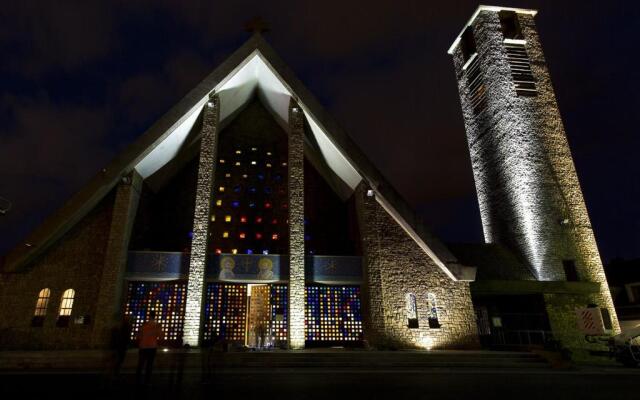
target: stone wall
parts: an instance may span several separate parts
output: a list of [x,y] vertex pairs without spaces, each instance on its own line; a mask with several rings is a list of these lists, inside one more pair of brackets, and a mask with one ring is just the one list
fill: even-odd
[[[93,319],[96,314],[97,295],[99,291],[111,222],[112,211],[115,195],[112,193],[104,198],[95,209],[86,216],[40,257],[19,273],[2,274],[0,278],[0,349],[72,349],[89,347],[94,321],[86,325],[77,325],[72,322],[75,316],[88,316]],[[69,327],[55,327],[63,291],[70,288],[75,289],[75,298]],[[43,327],[31,327],[38,293],[44,288],[50,288],[51,294]]]
[[472,108],[461,46],[457,46],[453,53],[469,147],[486,242],[506,244],[523,257],[538,280],[566,280],[562,260],[574,260],[581,280],[601,283],[601,291],[596,303],[610,308],[615,330],[619,328],[590,222],[576,173],[544,57],[532,15],[518,14],[526,42],[525,46],[536,82],[537,95],[533,97],[517,96],[508,61],[498,12],[484,10],[472,23],[482,81],[486,91],[487,108],[476,115]]
[[[361,183],[355,193],[364,257],[364,272],[362,294],[365,312],[365,337],[374,347],[417,348],[472,348],[478,346],[478,338],[474,312],[468,283],[454,281],[443,272],[381,206],[373,196],[367,196],[365,183]],[[406,296],[409,292],[416,295],[419,326],[416,330],[407,327]],[[437,300],[439,320],[441,327],[436,329],[430,328],[427,319],[427,293],[433,293]]]
[[97,308],[94,320],[94,328],[92,343],[93,347],[107,347],[110,343],[112,331],[122,319],[123,309],[123,285],[128,253],[129,243],[142,188],[142,177],[134,170],[117,186],[104,262],[99,291],[97,295]]
[[546,309],[552,331],[555,339],[560,341],[563,347],[569,350],[572,360],[577,361],[584,361],[590,359],[590,351],[605,351],[609,348],[603,343],[588,343],[585,339],[585,335],[580,331],[576,314],[576,309],[585,307],[588,304],[597,303],[600,296],[596,294],[591,295],[585,294],[545,294],[544,297]]
[[208,254],[208,233],[213,183],[217,164],[218,129],[220,110],[219,96],[213,95],[204,107],[202,125],[200,154],[193,228],[193,233],[187,289],[187,293],[183,339],[184,343],[193,346],[198,346],[200,339],[200,332],[202,317],[202,307],[204,292],[204,284],[206,263]]
[[303,348],[305,343],[305,275],[304,265],[305,261],[304,246],[304,116],[302,110],[292,98],[289,105],[288,159],[288,180],[289,214],[288,224],[289,228],[289,266],[290,270],[289,285],[289,343],[291,348],[296,349]]

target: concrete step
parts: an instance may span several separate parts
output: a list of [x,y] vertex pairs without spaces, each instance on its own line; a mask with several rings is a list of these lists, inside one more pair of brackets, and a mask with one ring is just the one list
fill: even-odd
[[[536,354],[524,352],[474,351],[367,351],[333,350],[246,352],[231,352],[227,353],[202,351],[195,349],[188,352],[181,352],[173,350],[158,353],[156,364],[157,368],[173,368],[178,363],[189,369],[198,369],[207,364],[213,369],[264,368],[298,368],[302,369],[327,368],[457,368],[550,368],[549,364]],[[29,369],[34,370],[79,369],[97,369],[104,368],[110,360],[110,353],[102,351],[26,351],[24,352],[0,352],[0,371]],[[137,366],[137,349],[128,352],[123,368],[128,369]]]

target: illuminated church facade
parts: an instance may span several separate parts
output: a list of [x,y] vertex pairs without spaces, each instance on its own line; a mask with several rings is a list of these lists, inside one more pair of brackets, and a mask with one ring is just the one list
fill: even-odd
[[[185,97],[6,257],[0,288],[0,345],[4,348],[100,348],[109,344],[111,330],[126,313],[134,319],[134,332],[154,309],[164,328],[166,344],[205,346],[221,340],[240,346],[255,347],[260,330],[265,330],[269,347],[297,349],[319,346],[371,346],[377,348],[476,348],[499,329],[496,318],[509,324],[507,305],[517,296],[524,305],[535,295],[545,320],[534,328],[577,347],[578,331],[560,321],[575,319],[574,306],[588,302],[606,308],[611,306],[599,262],[592,231],[579,232],[593,253],[586,266],[581,257],[585,247],[570,245],[572,254],[560,256],[572,260],[585,282],[572,282],[547,260],[532,262],[532,254],[549,256],[565,250],[549,249],[539,234],[501,229],[510,223],[518,228],[523,217],[544,211],[555,222],[555,202],[535,210],[526,209],[528,193],[515,193],[521,204],[490,196],[506,189],[505,182],[487,180],[484,171],[502,169],[501,161],[476,150],[476,129],[498,130],[501,122],[487,119],[475,111],[477,93],[468,91],[468,70],[496,47],[481,33],[493,29],[492,37],[504,44],[503,28],[492,23],[505,9],[528,23],[532,20],[531,10],[480,8],[452,47],[487,241],[479,246],[446,245],[427,230],[401,197],[257,33]],[[487,71],[483,90],[485,108],[502,107],[503,97],[493,99]],[[468,29],[476,29],[477,49],[469,49]],[[574,240],[563,224],[558,235]],[[542,185],[553,199],[556,186]],[[571,175],[557,186],[572,186]],[[584,209],[581,192],[572,192]],[[508,272],[496,280],[495,269]],[[540,43],[527,37],[518,43]]]

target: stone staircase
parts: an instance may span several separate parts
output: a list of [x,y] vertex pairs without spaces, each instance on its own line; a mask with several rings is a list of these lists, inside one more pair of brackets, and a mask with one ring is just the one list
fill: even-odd
[[236,353],[214,353],[209,358],[210,365],[216,369],[224,368],[228,369],[237,368],[299,368],[303,369],[322,368],[393,369],[397,368],[406,369],[441,368],[538,368],[550,368],[549,364],[541,357],[532,353],[522,352],[459,351],[340,351],[312,352],[303,351],[299,352],[258,352]]
[[[332,369],[405,369],[416,370],[434,368],[504,369],[546,369],[551,367],[545,359],[533,353],[523,352],[489,351],[393,351],[335,350],[276,351],[260,352],[207,352],[196,349],[186,352],[172,350],[159,352],[156,361],[156,371],[171,370],[182,367],[186,371],[197,371],[206,368],[216,371],[238,372],[242,369],[273,371],[279,369],[311,370]],[[104,370],[108,364],[108,353],[99,351],[17,351],[13,352],[0,352],[0,371],[61,371],[68,370],[91,371]],[[137,362],[137,351],[133,350],[128,353],[123,367],[124,371],[135,369]]]

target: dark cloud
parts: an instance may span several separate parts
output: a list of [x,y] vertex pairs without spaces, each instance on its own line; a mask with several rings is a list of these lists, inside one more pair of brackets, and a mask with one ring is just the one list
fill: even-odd
[[[248,37],[243,31],[245,20],[261,15],[272,27],[267,39],[307,86],[332,113],[379,168],[437,232],[448,240],[481,240],[482,235],[453,68],[446,50],[478,4],[474,1],[425,2],[421,1],[366,2],[326,0],[322,2],[248,1],[228,2],[163,0],[123,1],[9,2],[0,9],[0,196],[14,201],[14,212],[0,220],[0,253],[10,247],[63,202],[106,163],[182,97]],[[640,144],[633,127],[638,126],[638,81],[633,72],[637,63],[634,22],[640,17],[634,2],[561,2],[533,1],[509,1],[505,5],[540,8],[540,14],[536,17],[583,189],[604,258],[637,256],[640,248],[639,166],[633,152]]]
[[3,45],[3,51],[11,57],[4,58],[3,67],[29,78],[34,78],[58,68],[69,71],[108,55],[114,40],[111,11],[107,3],[78,1],[62,1],[22,2],[3,2],[0,35]]

